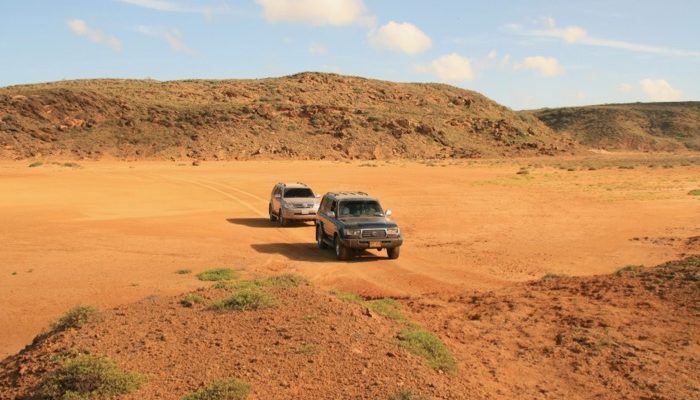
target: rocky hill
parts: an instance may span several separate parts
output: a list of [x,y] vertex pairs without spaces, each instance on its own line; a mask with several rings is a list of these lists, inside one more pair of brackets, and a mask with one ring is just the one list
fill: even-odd
[[691,399],[700,396],[698,330],[700,258],[690,257],[651,268],[628,266],[611,275],[576,277],[547,275],[543,279],[486,292],[439,293],[410,299],[365,299],[349,293],[327,293],[292,275],[224,282],[173,298],[151,297],[140,302],[101,312],[85,307],[72,310],[23,351],[0,362],[0,399],[118,398],[123,399],[453,399],[590,399],[613,398],[638,399]]
[[80,80],[0,88],[0,159],[62,158],[79,159],[195,159],[218,160],[261,158],[339,159],[430,158],[466,158],[470,157],[569,154],[578,147],[569,137],[556,134],[533,115],[516,113],[475,92],[439,84],[404,84],[322,73],[301,73],[287,77],[253,80],[195,80],[164,82],[148,80]]
[[700,102],[678,102],[676,103],[646,103],[618,104],[536,110],[534,114],[555,131],[563,133],[570,133],[583,145],[598,148],[611,149],[664,151],[687,150],[700,151]]

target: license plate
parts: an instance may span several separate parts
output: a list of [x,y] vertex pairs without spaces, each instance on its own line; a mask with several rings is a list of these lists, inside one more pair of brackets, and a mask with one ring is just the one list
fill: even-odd
[[369,247],[374,248],[378,248],[382,247],[380,241],[370,241],[369,243]]
[[309,210],[305,209],[304,209],[300,212],[304,215],[308,215],[309,214]]

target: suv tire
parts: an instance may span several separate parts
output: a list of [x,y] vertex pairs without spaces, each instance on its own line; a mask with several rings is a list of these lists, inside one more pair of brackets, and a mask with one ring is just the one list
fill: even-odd
[[392,248],[387,248],[387,252],[389,260],[390,259],[398,259],[400,254],[400,247],[396,247]]
[[321,225],[319,224],[320,225],[316,225],[316,235],[317,247],[320,249],[325,249],[329,246],[324,242],[324,238],[323,229]]
[[272,223],[273,222],[277,220],[277,218],[273,212],[272,211],[271,205],[270,203],[268,207],[269,219]]
[[277,219],[279,223],[280,226],[285,226],[287,225],[287,221],[283,216],[281,208],[278,212]]
[[350,249],[343,245],[338,236],[336,235],[335,237],[334,244],[336,256],[338,260],[348,260],[350,256]]

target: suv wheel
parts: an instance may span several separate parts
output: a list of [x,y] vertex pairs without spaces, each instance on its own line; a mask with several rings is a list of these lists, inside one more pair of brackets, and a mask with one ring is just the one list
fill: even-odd
[[281,208],[278,212],[277,219],[279,223],[280,226],[285,226],[287,225],[287,221],[284,217],[282,213],[282,212]]
[[387,252],[389,260],[390,259],[398,259],[400,254],[400,247],[396,247],[392,248],[387,248]]
[[336,256],[338,260],[345,260],[349,259],[350,251],[347,247],[342,244],[338,236],[335,236],[334,244],[335,246],[335,250]]
[[272,211],[271,205],[270,203],[268,207],[269,219],[271,221],[276,221],[277,218],[276,217]]
[[327,244],[324,242],[323,233],[323,229],[321,225],[317,225],[316,228],[316,236],[317,246],[319,249],[323,249],[327,248]]

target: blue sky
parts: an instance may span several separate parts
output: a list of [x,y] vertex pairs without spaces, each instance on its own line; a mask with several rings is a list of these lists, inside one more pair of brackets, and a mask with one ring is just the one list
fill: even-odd
[[593,0],[583,1],[516,1],[274,0],[5,0],[0,2],[0,86],[70,79],[114,77],[122,78],[185,79],[255,78],[287,75],[303,71],[324,71],[404,82],[443,82],[480,92],[509,107],[518,109],[618,102],[700,100],[700,1]]

